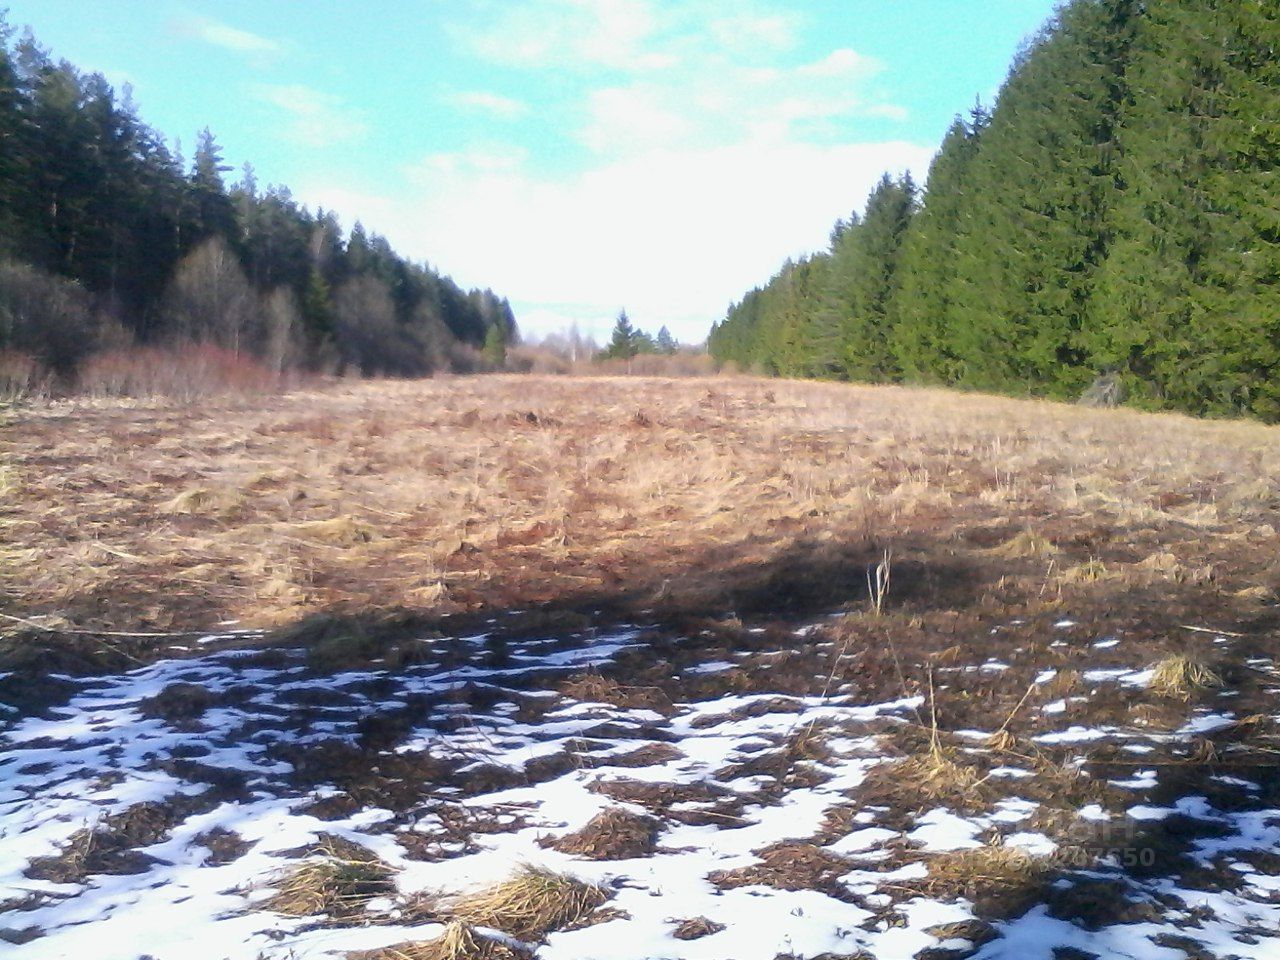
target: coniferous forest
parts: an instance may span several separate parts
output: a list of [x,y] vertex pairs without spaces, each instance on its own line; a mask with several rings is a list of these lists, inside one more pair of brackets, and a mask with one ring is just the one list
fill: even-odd
[[1280,5],[1263,0],[1073,0],[1018,54],[993,109],[976,108],[949,128],[922,191],[908,178],[885,178],[873,189],[864,212],[834,225],[829,250],[785,265],[767,285],[749,292],[712,331],[708,346],[716,360],[784,376],[952,385],[981,390],[1075,398],[1103,373],[1118,377],[1135,405],[1213,415],[1245,415],[1280,421]]
[[509,304],[489,290],[462,291],[451,279],[397,254],[383,237],[368,233],[357,223],[346,236],[333,213],[302,207],[284,186],[262,186],[247,163],[232,184],[218,144],[208,129],[198,135],[190,163],[142,120],[127,90],[120,96],[103,77],[54,59],[29,32],[19,37],[0,15],[0,351],[29,358],[68,379],[90,358],[106,352],[201,344],[248,358],[274,369],[299,368],[408,376],[484,362],[481,346],[511,342],[517,333]]

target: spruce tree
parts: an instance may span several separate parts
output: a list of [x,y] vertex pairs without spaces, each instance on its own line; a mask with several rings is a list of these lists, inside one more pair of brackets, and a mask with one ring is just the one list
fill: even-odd
[[1132,0],[1085,0],[1063,7],[1057,19],[1016,62],[981,139],[965,216],[972,226],[957,238],[955,295],[948,310],[949,348],[957,358],[960,381],[980,388],[1014,389],[1023,384],[1058,395],[1074,395],[1093,375],[1081,339],[1097,270],[1107,253],[1109,210],[1115,199],[1114,159],[1117,151],[1117,118],[1138,4]]
[[612,359],[632,359],[638,352],[637,333],[624,309],[618,314],[612,332],[610,341],[604,352],[604,357]]
[[956,334],[951,327],[953,298],[960,279],[957,246],[960,238],[971,228],[970,199],[974,186],[973,163],[978,151],[979,139],[990,115],[978,104],[967,123],[957,116],[929,170],[927,194],[905,237],[896,273],[899,282],[889,303],[893,327],[889,348],[904,379],[917,382],[950,383],[960,379],[959,360],[952,345]]
[[886,174],[872,191],[860,222],[839,232],[826,271],[826,289],[814,320],[810,351],[819,356],[818,367],[846,379],[875,382],[896,379],[897,365],[890,348],[890,301],[896,286],[896,274],[902,242],[915,210],[916,188],[909,174],[896,180]]

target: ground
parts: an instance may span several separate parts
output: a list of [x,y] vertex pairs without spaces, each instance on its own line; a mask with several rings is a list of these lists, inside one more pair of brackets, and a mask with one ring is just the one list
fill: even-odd
[[1249,958],[1280,953],[1280,739],[1276,734],[1280,429],[930,391],[739,379],[663,380],[494,377],[406,383],[343,383],[280,397],[196,407],[76,401],[10,410],[4,434],[0,769],[0,937],[13,957],[502,957],[1047,957]]

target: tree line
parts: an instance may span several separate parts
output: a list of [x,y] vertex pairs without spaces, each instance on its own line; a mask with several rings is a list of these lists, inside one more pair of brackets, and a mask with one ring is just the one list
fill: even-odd
[[420,375],[441,367],[482,363],[485,356],[500,356],[518,334],[509,303],[489,290],[463,290],[448,277],[397,254],[386,240],[356,224],[346,236],[333,212],[309,209],[295,200],[286,186],[262,186],[249,164],[231,185],[219,145],[207,128],[197,138],[191,162],[140,119],[127,87],[121,97],[103,77],[51,57],[28,30],[18,38],[0,10],[0,349],[28,354],[62,375],[71,374],[90,355],[105,348],[200,342],[251,356],[274,368],[304,367],[372,374]]
[[940,146],[922,193],[909,177],[884,177],[872,191],[864,211],[834,225],[829,249],[783,267],[769,283],[746,294],[712,330],[708,346],[716,360],[779,375],[952,385],[983,390],[1075,397],[1101,374],[1115,375],[1138,406],[1280,421],[1280,6],[1260,0],[1072,0],[1018,53],[994,106],[956,119]]

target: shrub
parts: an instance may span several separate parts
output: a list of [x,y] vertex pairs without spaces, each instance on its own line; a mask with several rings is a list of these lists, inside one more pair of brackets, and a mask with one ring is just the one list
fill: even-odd
[[284,388],[286,382],[284,376],[269,369],[251,356],[205,343],[168,348],[142,348],[109,351],[93,356],[82,365],[77,381],[81,393],[104,397],[165,398],[188,402],[219,395],[255,395],[278,392]]
[[44,397],[48,395],[51,385],[51,377],[46,368],[32,356],[17,351],[7,350],[0,350],[0,402],[13,402]]
[[62,373],[70,372],[82,358],[98,346],[100,324],[95,317],[90,296],[79,284],[19,263],[0,262],[0,346],[19,351]]
[[608,359],[595,362],[593,372],[609,375],[630,375],[680,378],[710,376],[716,373],[715,363],[708,354],[683,351],[672,355],[652,354],[639,354],[630,359]]

